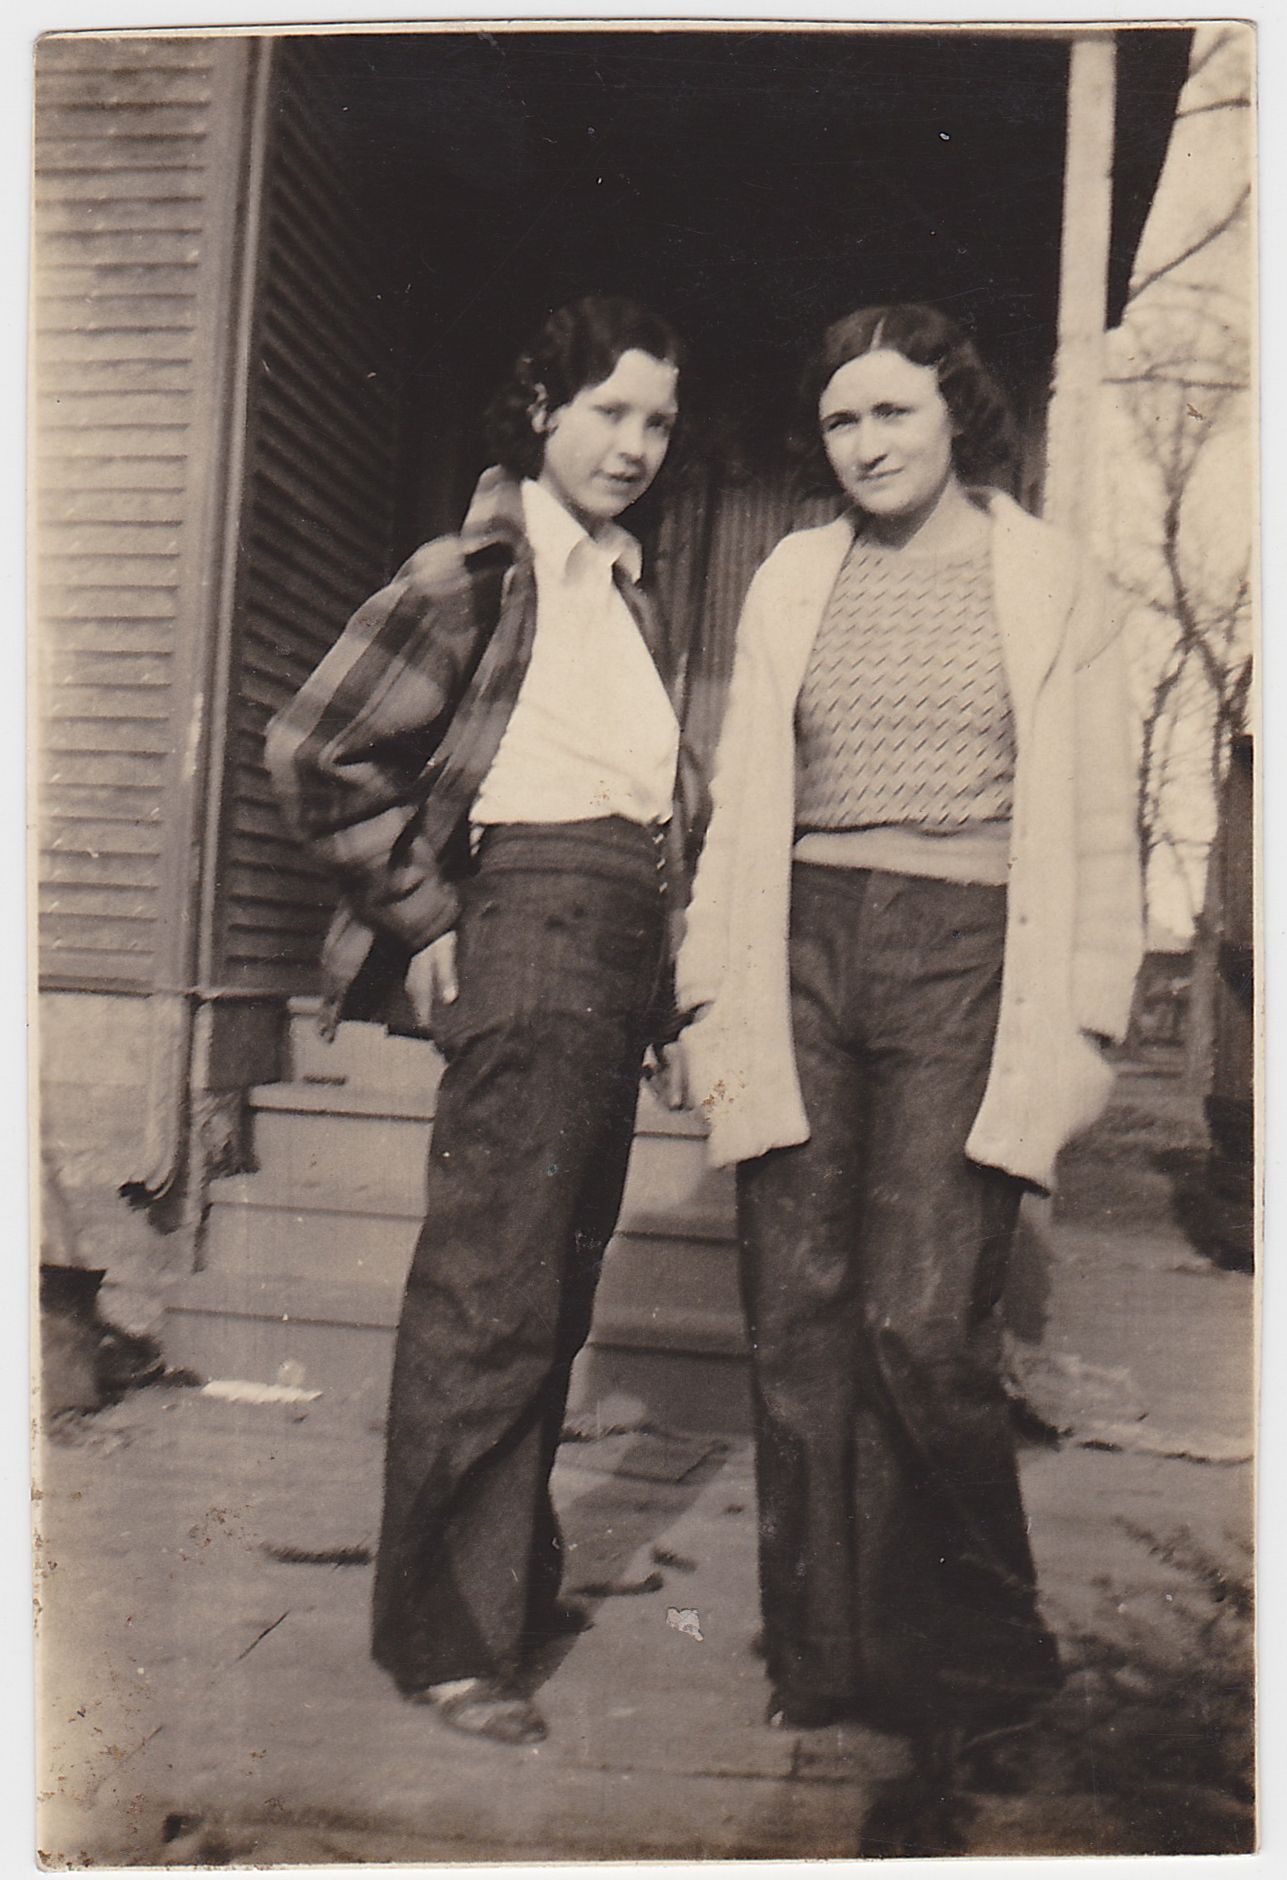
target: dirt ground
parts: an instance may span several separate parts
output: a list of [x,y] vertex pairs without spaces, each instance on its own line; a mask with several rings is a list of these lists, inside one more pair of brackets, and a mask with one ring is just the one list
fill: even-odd
[[1095,1206],[1036,1216],[1012,1342],[1014,1381],[1029,1407],[1023,1479],[1045,1608],[1061,1642],[1068,1681],[1033,1730],[945,1782],[911,1763],[902,1740],[847,1726],[808,1732],[768,1728],[764,1671],[751,1646],[756,1623],[754,1492],[747,1442],[653,1430],[585,1431],[563,1445],[554,1483],[572,1549],[570,1581],[591,1603],[595,1628],[552,1653],[535,1671],[550,1738],[520,1752],[465,1741],[398,1699],[366,1655],[370,1559],[378,1513],[380,1433],[367,1410],[339,1400],[285,1406],[232,1404],[172,1381],[133,1391],[98,1414],[58,1418],[43,1447],[38,1495],[41,1845],[51,1866],[941,1855],[1238,1853],[1254,1846],[1252,1524],[1254,1280],[1198,1253],[1164,1208],[1142,1206],[1130,1183],[1155,1165],[1120,1160],[1127,1173],[1094,1187]]

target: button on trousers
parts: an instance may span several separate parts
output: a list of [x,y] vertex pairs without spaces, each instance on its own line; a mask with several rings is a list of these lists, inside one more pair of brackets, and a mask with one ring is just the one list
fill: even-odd
[[752,1347],[760,1527],[761,1586],[770,1677],[784,1701],[838,1703],[895,1726],[1020,1715],[1058,1681],[1055,1646],[1040,1620],[1007,1406],[1000,1382],[998,1308],[1020,1192],[1012,1178],[969,1162],[963,1149],[986,1084],[999,1000],[1005,929],[1005,889],[798,863],[793,870],[791,960],[793,1037],[811,1138],[741,1165],[737,1176],[743,1289]]
[[560,1539],[548,1489],[574,1359],[588,1334],[596,1281],[619,1212],[634,1126],[640,1068],[661,976],[664,907],[656,832],[613,818],[584,824],[505,826],[484,835],[476,873],[465,886],[457,943],[458,999],[435,1016],[434,1033],[446,1060],[430,1154],[425,1222],[413,1257],[399,1324],[388,1421],[384,1510],[374,1590],[373,1654],[404,1690],[474,1675],[508,1676],[549,1615],[560,1579]]

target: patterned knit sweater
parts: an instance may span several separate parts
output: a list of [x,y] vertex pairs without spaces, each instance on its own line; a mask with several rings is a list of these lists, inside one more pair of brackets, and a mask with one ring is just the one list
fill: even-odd
[[797,705],[797,830],[832,830],[899,824],[941,834],[1010,817],[1015,737],[993,608],[990,558],[986,548],[963,557],[934,557],[884,549],[857,538],[842,567],[820,627]]

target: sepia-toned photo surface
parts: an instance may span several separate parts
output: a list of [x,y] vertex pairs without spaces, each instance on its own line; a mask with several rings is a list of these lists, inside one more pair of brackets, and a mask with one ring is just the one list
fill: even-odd
[[38,1860],[45,1868],[1252,1854],[1257,1847],[1254,1481],[1258,1264],[1256,30],[1243,21],[1105,25],[462,24],[50,32],[35,42],[29,502],[39,1097],[35,1494]]

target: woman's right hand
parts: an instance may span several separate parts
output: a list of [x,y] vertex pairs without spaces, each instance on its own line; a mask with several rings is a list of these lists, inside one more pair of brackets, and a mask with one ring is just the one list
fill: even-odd
[[419,1026],[429,1031],[435,1004],[453,1004],[459,994],[456,970],[456,933],[452,930],[442,935],[411,958],[406,975],[406,988]]
[[695,1108],[697,1102],[689,1056],[687,1037],[688,1026],[708,1008],[704,1003],[685,1015],[684,1027],[671,1043],[651,1047],[651,1061],[645,1069],[645,1075],[657,1097],[668,1110],[675,1111]]
[[644,1074],[651,1090],[666,1109],[676,1111],[688,1108],[691,1102],[687,1063],[682,1037],[669,1044],[652,1046]]

